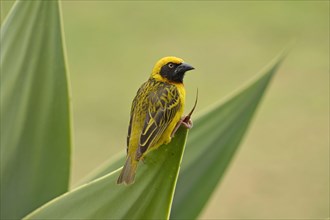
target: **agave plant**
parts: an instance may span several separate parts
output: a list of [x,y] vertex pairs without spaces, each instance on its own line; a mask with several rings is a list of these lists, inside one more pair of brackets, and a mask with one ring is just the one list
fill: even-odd
[[79,187],[69,191],[71,139],[71,117],[69,84],[66,64],[59,1],[17,1],[1,27],[1,171],[1,219],[8,219],[130,219],[192,219],[197,218],[222,177],[246,131],[253,115],[271,79],[278,67],[282,56],[277,58],[253,79],[226,99],[215,103],[194,119],[194,128],[190,131],[180,128],[170,144],[162,146],[148,155],[138,171],[135,184],[129,186],[117,185],[116,180],[125,158],[124,154],[113,158],[84,179]]

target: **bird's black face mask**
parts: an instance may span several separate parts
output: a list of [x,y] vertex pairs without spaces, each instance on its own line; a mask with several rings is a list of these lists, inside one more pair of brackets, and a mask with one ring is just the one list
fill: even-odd
[[193,70],[194,68],[190,65],[186,63],[177,64],[170,62],[162,67],[160,71],[160,75],[172,82],[182,83],[183,81],[184,75],[186,71]]

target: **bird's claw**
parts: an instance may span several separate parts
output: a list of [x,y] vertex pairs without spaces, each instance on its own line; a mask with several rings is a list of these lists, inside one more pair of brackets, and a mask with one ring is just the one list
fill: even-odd
[[180,126],[181,125],[185,126],[187,129],[191,129],[193,127],[193,123],[191,119],[192,114],[194,111],[197,104],[198,98],[198,88],[197,90],[196,97],[194,106],[193,107],[189,114],[186,116],[182,117],[175,127],[173,131],[172,130],[171,138],[173,138],[176,132]]
[[185,116],[181,119],[181,121],[182,119],[181,124],[187,128],[187,129],[191,129],[193,127],[193,123],[189,115],[187,116]]
[[190,117],[190,115],[188,115],[183,117],[182,117],[180,121],[177,124],[172,132],[171,137],[172,138],[173,138],[176,132],[181,125],[182,125],[188,129],[191,129],[193,127],[193,123]]

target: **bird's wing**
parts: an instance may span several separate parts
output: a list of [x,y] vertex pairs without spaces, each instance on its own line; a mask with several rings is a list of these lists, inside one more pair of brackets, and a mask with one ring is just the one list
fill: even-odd
[[130,116],[129,127],[128,127],[127,142],[126,153],[128,153],[130,140],[132,126],[133,114],[134,109],[133,109],[136,104],[136,100],[134,98],[132,105]]
[[131,135],[133,124],[132,126],[133,122],[134,112],[138,106],[138,102],[141,101],[142,97],[140,96],[143,96],[142,92],[148,84],[147,82],[141,86],[137,92],[137,94],[135,98],[133,99],[131,107],[130,118],[128,130],[127,139],[127,145],[126,152],[128,153],[130,142]]
[[173,119],[181,106],[180,99],[178,91],[174,85],[169,85],[158,88],[156,92],[151,92],[148,97],[148,108],[146,116],[140,138],[140,141],[137,153],[137,158],[141,157],[144,152],[151,146],[157,143],[157,142]]

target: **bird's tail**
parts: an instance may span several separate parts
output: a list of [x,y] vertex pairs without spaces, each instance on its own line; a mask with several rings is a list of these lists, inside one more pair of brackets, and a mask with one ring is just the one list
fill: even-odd
[[134,180],[138,163],[138,161],[131,158],[131,156],[128,156],[125,164],[117,181],[117,184],[123,184],[121,183],[130,184],[134,183]]

